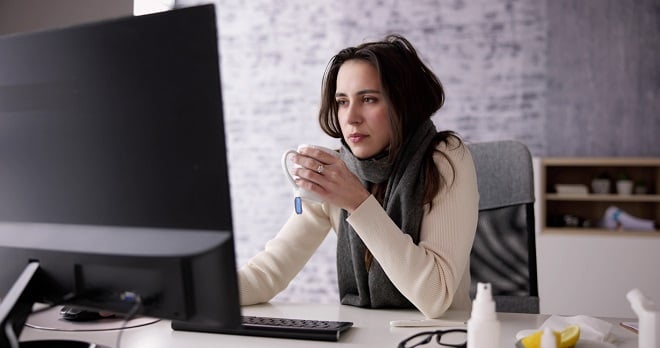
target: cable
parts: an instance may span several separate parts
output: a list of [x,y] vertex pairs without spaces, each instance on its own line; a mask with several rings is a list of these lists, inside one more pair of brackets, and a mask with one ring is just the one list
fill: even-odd
[[115,347],[120,348],[121,340],[122,335],[128,323],[139,311],[142,307],[142,301],[140,295],[132,292],[125,292],[120,295],[121,301],[130,301],[134,302],[133,306],[129,312],[126,315],[125,319],[122,324],[119,330],[116,341]]

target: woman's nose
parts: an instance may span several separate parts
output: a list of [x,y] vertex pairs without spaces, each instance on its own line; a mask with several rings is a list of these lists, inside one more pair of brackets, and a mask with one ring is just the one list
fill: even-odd
[[353,102],[352,105],[349,106],[347,110],[347,122],[350,124],[358,124],[362,122],[362,116],[358,107],[357,108]]

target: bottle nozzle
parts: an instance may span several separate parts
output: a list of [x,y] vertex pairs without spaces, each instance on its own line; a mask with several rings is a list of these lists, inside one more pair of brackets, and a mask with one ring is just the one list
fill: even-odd
[[478,283],[477,288],[476,300],[491,301],[492,301],[491,283]]
[[472,316],[475,317],[486,317],[491,318],[495,317],[495,303],[492,296],[491,287],[491,283],[477,283],[477,290],[475,300],[473,301]]

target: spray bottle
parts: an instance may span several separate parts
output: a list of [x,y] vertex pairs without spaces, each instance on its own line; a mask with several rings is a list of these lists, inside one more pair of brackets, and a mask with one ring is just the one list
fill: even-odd
[[482,348],[486,347],[495,348],[499,348],[500,338],[500,323],[497,318],[495,310],[495,303],[492,296],[490,283],[478,283],[476,295],[472,308],[471,316],[467,323],[467,348]]
[[626,296],[630,303],[633,310],[636,314],[639,320],[638,341],[638,348],[655,348],[660,347],[660,312],[656,309],[653,301],[648,298],[638,289],[633,289],[628,292]]

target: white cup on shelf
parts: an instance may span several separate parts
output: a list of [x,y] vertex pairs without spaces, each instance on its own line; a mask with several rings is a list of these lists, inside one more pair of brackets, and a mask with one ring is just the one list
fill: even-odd
[[628,195],[632,194],[634,185],[632,180],[618,180],[616,183],[617,193],[621,195]]

